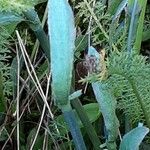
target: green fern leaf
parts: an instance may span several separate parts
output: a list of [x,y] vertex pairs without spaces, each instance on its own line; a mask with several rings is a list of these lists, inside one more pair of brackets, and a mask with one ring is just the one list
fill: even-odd
[[21,12],[29,9],[33,7],[37,4],[43,2],[45,2],[45,0],[0,0],[0,5],[1,3],[0,8],[1,12],[3,11],[8,12],[12,12],[21,13]]
[[133,54],[130,58],[126,52],[118,53],[113,52],[109,58],[107,62],[108,72],[109,76],[110,76],[107,81],[112,89],[113,92],[115,96],[118,100],[118,106],[121,110],[122,108],[126,114],[130,117],[131,121],[131,122],[136,123],[140,121],[146,121],[147,124],[150,128],[150,119],[149,115],[150,111],[150,93],[149,95],[150,87],[150,64],[146,63],[146,57],[144,57],[139,55],[135,55]]
[[2,79],[3,87],[3,92],[5,100],[7,100],[7,99],[11,94],[12,96],[12,83],[10,79],[10,70],[9,61],[11,56],[10,55],[10,50],[9,50],[7,45],[9,44],[8,39],[10,36],[6,29],[4,27],[0,26],[0,34],[1,32],[0,37],[0,70],[2,78],[1,81]]

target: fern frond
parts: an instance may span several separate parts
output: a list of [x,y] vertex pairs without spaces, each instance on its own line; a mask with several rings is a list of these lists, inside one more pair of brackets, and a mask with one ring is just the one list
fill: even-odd
[[[101,2],[103,1],[97,1],[94,7],[94,9],[93,6],[93,1],[95,0],[88,0],[88,2],[91,7],[92,8],[95,15],[99,21],[102,25],[106,32],[107,30],[108,32],[109,25],[111,21],[111,18],[109,14],[107,13],[106,8],[107,10],[106,6]],[[99,28],[97,24],[94,20],[93,18],[92,28],[91,31],[92,41],[93,45],[98,45],[96,44],[105,45],[107,43],[107,39],[103,34]],[[88,26],[89,20],[89,19],[91,16],[91,14],[87,7],[88,6],[84,3],[86,2],[79,2],[77,6],[75,7],[79,10],[77,15],[81,18],[83,18],[82,23],[83,24]]]
[[107,81],[110,86],[109,86],[112,90],[115,96],[118,100],[118,108],[123,109],[126,114],[130,117],[132,123],[136,123],[140,121],[146,121],[147,124],[150,128],[150,116],[149,118],[150,110],[150,93],[149,95],[150,87],[150,64],[146,63],[146,57],[144,57],[139,55],[135,55],[133,54],[130,58],[126,52],[117,53],[117,55],[114,51],[109,58],[107,62],[108,72],[109,76],[110,76]]
[[0,0],[0,5],[1,3],[0,8],[1,11],[12,12],[12,11],[17,13],[21,13],[21,12],[31,8],[39,2],[39,0]]

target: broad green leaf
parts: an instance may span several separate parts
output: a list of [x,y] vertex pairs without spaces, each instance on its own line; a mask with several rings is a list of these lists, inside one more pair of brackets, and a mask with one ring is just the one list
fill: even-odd
[[[96,103],[89,103],[91,104],[87,104],[83,106],[85,111],[86,112],[89,119],[91,123],[95,122],[98,118],[100,115],[99,105]],[[68,130],[69,132],[69,130],[64,120],[64,119],[63,115],[61,115],[57,117],[56,120],[57,123],[59,128],[60,128],[61,135],[63,135],[67,133]],[[78,116],[76,112],[75,111],[75,115],[77,119],[78,125],[79,123],[80,128],[84,126],[83,125]]]
[[71,81],[72,77],[73,59],[74,55],[74,51],[75,45],[74,46],[75,38],[75,32],[74,19],[73,14],[71,8],[68,3],[67,0],[60,0],[58,1],[54,0],[50,0],[48,4],[48,24],[50,41],[50,45],[51,53],[50,52],[51,59],[51,63],[52,83],[52,89],[54,98],[59,106],[68,104],[68,98],[70,94]]
[[149,131],[149,130],[148,128],[143,126],[144,127],[138,127],[132,130],[124,136],[122,142],[121,142],[119,150],[138,150],[139,148],[139,146],[146,135]]
[[96,83],[92,83],[92,85],[96,99],[99,104],[100,109],[103,116],[106,128],[106,131],[108,135],[107,141],[107,148],[110,149],[116,149],[116,145],[115,142],[118,135],[119,122],[118,120],[115,112],[117,103],[115,99],[112,95],[110,90],[106,87],[108,86],[100,82],[94,82]]

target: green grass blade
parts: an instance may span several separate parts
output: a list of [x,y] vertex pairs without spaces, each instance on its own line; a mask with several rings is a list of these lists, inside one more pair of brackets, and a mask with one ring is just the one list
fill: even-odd
[[[143,30],[144,20],[147,3],[147,0],[142,1],[140,0],[129,0],[128,3],[128,10],[129,12],[127,13],[131,14],[132,13],[131,21],[130,26],[131,27],[133,23],[136,24],[131,31],[129,31],[130,38],[131,37],[133,37],[134,34],[134,41],[133,38],[132,39],[132,43],[134,43],[132,48],[133,48],[138,55],[140,53],[142,38],[143,34]],[[129,42],[129,41],[131,42],[131,38],[129,39],[129,36],[128,38],[128,44]],[[130,43],[130,46],[128,45],[128,51],[130,47],[131,50],[131,45]],[[137,6],[134,10],[134,6],[137,5]],[[130,33],[132,31],[132,35],[130,35]],[[134,33],[132,30],[135,29],[134,30]],[[135,30],[136,28],[136,32]]]
[[143,34],[143,28],[144,22],[145,12],[147,4],[147,0],[144,0],[143,2],[142,0],[141,7],[142,8],[138,23],[137,31],[136,36],[135,44],[134,45],[134,49],[138,52],[136,53],[140,53],[141,46]]
[[108,3],[108,12],[112,15],[115,13],[118,7],[118,6],[121,2],[121,0],[109,0]]
[[75,109],[79,117],[82,122],[82,123],[86,130],[87,134],[88,134],[91,141],[95,149],[96,150],[100,150],[100,146],[101,144],[96,132],[95,131],[86,113],[84,108],[80,102],[79,99],[73,99],[75,100],[71,100],[71,103]]
[[3,81],[2,77],[3,79],[1,72],[0,73],[0,112],[5,112],[6,108],[6,103],[4,98],[3,87]]
[[[10,71],[12,83],[13,93],[13,100],[17,99],[16,98],[17,92],[17,57],[14,57],[12,61]],[[20,70],[21,70],[24,64],[23,60],[23,56],[22,58],[21,54],[19,54],[20,56]]]
[[138,0],[135,0],[134,3],[133,7],[130,8],[130,5],[127,7],[131,9],[131,19],[129,28],[129,32],[127,42],[127,50],[130,55],[133,47],[133,43],[135,38],[134,34],[135,36],[136,30],[135,30],[137,26],[137,24],[139,13],[137,13],[138,5]]

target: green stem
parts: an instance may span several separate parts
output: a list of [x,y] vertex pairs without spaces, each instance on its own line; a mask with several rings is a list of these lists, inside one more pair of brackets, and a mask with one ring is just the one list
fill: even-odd
[[50,62],[50,50],[49,41],[47,36],[43,29],[39,18],[38,15],[34,9],[30,9],[30,10],[24,12],[25,17],[28,19],[28,22],[27,22],[30,27],[34,32],[40,43],[42,48],[43,49],[46,56],[49,60]]
[[86,150],[86,148],[82,135],[76,120],[74,112],[71,110],[67,110],[69,111],[63,111],[63,114],[66,122],[70,129],[72,137],[73,137],[73,140],[75,144],[76,149],[79,150]]
[[73,99],[75,100],[71,100],[71,103],[72,105],[75,109],[78,114],[79,117],[82,122],[82,123],[84,126],[94,147],[95,150],[100,150],[100,146],[101,144],[99,139],[89,119],[82,105],[79,100],[80,99]]

